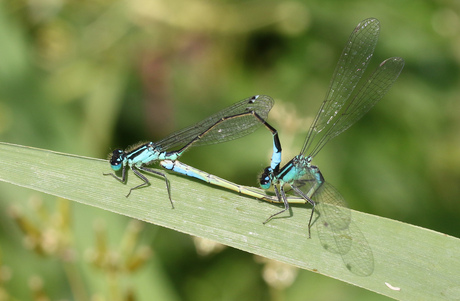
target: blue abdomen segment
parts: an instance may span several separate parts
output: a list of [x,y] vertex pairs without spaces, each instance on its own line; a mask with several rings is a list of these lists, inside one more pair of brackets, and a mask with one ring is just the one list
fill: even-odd
[[182,166],[177,165],[174,161],[166,160],[165,161],[161,161],[160,164],[163,168],[174,171],[181,174],[199,179],[203,181],[208,182],[208,179],[202,175]]
[[275,142],[273,145],[273,154],[272,156],[270,168],[273,170],[277,170],[278,169],[281,162],[281,151],[277,146]]

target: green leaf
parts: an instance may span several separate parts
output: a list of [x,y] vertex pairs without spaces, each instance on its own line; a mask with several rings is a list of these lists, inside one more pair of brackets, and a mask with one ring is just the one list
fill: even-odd
[[290,218],[277,218],[264,225],[262,221],[282,207],[241,195],[168,172],[175,209],[170,206],[164,180],[160,177],[148,177],[152,184],[150,187],[133,191],[129,198],[124,197],[132,187],[142,182],[130,173],[127,185],[122,185],[114,179],[102,175],[110,171],[108,161],[88,158],[27,147],[0,143],[0,156],[2,160],[0,167],[0,179],[6,182],[82,203],[189,234],[214,240],[223,244],[312,271],[400,300],[460,300],[460,240],[441,233],[380,217],[352,211],[353,227],[363,234],[373,253],[373,265],[370,276],[359,276],[346,268],[347,259],[324,249],[317,235],[316,226],[312,230],[312,238],[308,240],[307,223],[311,210],[305,205],[293,205]]

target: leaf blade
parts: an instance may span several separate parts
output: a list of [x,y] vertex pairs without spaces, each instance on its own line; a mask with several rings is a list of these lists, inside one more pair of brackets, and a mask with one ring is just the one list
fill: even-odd
[[[292,205],[291,217],[274,219],[265,225],[261,224],[267,217],[279,209],[269,204],[187,178],[168,173],[172,186],[172,195],[176,209],[171,209],[163,178],[148,177],[152,184],[149,188],[135,190],[129,198],[124,197],[129,189],[141,181],[131,174],[126,185],[122,185],[112,178],[102,176],[110,168],[105,160],[88,158],[4,143],[0,143],[0,156],[2,160],[0,167],[0,180],[9,183],[65,198],[193,235],[208,238],[244,251],[291,264],[307,270],[314,271],[399,300],[442,300],[460,298],[460,240],[434,231],[359,212],[352,211],[352,220],[366,238],[374,253],[375,269],[370,277],[359,277],[346,269],[340,255],[330,253],[323,249],[316,233],[312,233],[312,239],[308,239],[307,226],[310,210],[301,205]],[[385,282],[402,289],[393,291]]]

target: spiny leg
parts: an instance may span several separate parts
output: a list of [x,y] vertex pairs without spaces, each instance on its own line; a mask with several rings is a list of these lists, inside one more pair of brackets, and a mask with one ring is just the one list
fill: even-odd
[[169,198],[171,204],[173,209],[174,209],[174,205],[171,198],[170,188],[169,181],[166,176],[166,175],[162,173],[148,168],[142,167],[137,168],[133,167],[132,166],[132,170],[136,176],[137,176],[144,181],[143,183],[132,188],[130,190],[126,197],[129,197],[132,191],[135,189],[146,186],[150,185],[149,181],[144,175],[140,173],[138,169],[148,172],[156,174],[162,176],[165,180]]
[[126,168],[124,166],[122,169],[122,176],[120,177],[119,178],[116,174],[112,173],[103,173],[103,175],[110,175],[116,179],[120,182],[124,184],[126,179],[126,175],[125,172]]
[[283,202],[285,207],[284,209],[270,216],[267,220],[262,223],[265,224],[269,221],[274,217],[286,211],[290,208],[288,200],[287,200],[283,186],[280,187],[281,195],[280,194],[276,185],[274,185],[275,192],[278,199],[282,199]]
[[293,185],[291,185],[291,186],[295,192],[304,198],[306,201],[312,205],[312,210],[309,221],[308,226],[309,239],[310,237],[311,239],[311,228],[312,218],[315,210],[316,202],[315,202],[305,194],[297,187]]

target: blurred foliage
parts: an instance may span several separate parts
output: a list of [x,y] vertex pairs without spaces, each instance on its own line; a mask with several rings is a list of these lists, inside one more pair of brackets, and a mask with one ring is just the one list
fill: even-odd
[[[113,148],[124,147],[142,140],[157,140],[241,99],[256,94],[268,94],[277,100],[268,120],[280,131],[285,161],[298,152],[309,125],[325,94],[336,62],[351,31],[358,22],[371,16],[381,21],[381,35],[371,65],[375,66],[387,57],[402,56],[407,64],[397,82],[380,104],[348,131],[332,141],[315,159],[330,183],[336,186],[354,209],[410,223],[459,237],[460,233],[460,113],[460,3],[456,1],[381,1],[373,0],[333,1],[265,1],[145,0],[117,1],[8,0],[0,2],[0,137],[2,141],[95,157],[105,157]],[[147,224],[140,239],[153,249],[154,254],[145,268],[129,284],[135,292],[124,299],[150,300],[153,295],[160,300],[304,300],[306,295],[313,300],[381,300],[385,298],[309,272],[299,271],[291,285],[273,285],[265,270],[274,263],[262,263],[251,255],[228,248],[214,252],[199,252],[189,236]],[[18,227],[7,213],[11,203],[25,208],[30,191],[0,184],[0,240],[1,244],[0,299],[7,293],[19,300],[30,300],[43,288],[50,299],[84,300],[88,298],[72,292],[71,281],[57,256],[46,257],[23,248],[24,240]],[[256,175],[267,165],[272,147],[269,135],[260,129],[256,134],[233,142],[191,150],[181,159],[186,163],[241,184],[256,185]],[[72,240],[74,252],[81,255],[92,245],[94,219],[104,220],[109,243],[120,242],[128,219],[77,204],[70,204],[72,224],[67,239]],[[75,265],[87,294],[98,300],[113,300],[110,294],[92,296],[102,291],[100,275],[79,260]],[[46,206],[53,207],[54,198],[42,196]],[[26,291],[23,284],[28,278],[31,289]]]

